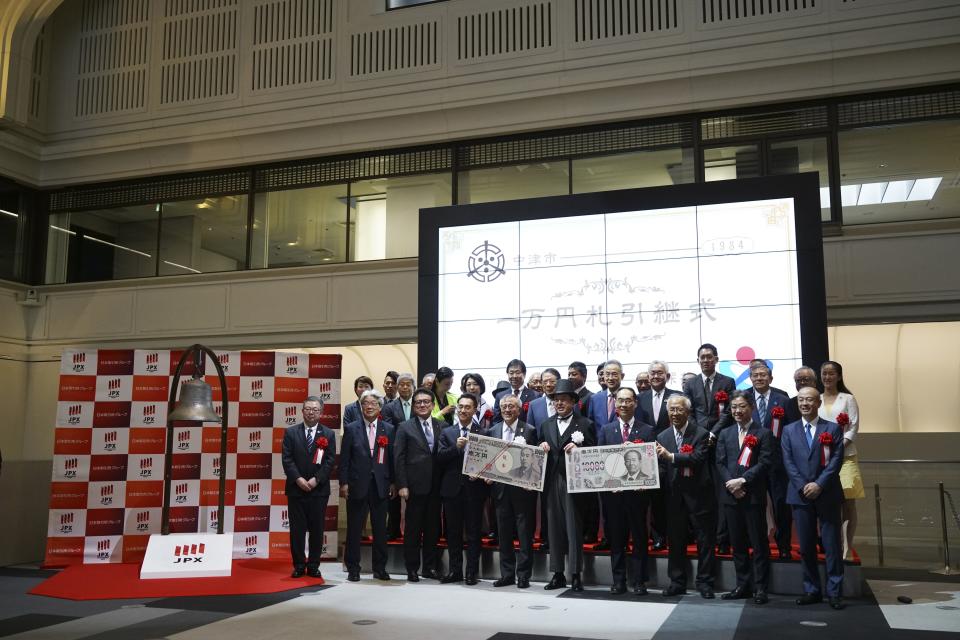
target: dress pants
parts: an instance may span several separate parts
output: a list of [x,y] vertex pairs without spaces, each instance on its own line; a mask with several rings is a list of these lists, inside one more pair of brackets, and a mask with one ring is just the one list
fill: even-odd
[[[499,533],[500,574],[502,578],[530,579],[532,573],[533,555],[533,537],[536,520],[536,503],[538,492],[529,491],[518,487],[504,486],[500,498],[495,501]],[[513,540],[516,536],[519,541],[519,549],[514,549]]]
[[375,482],[371,481],[370,489],[366,497],[362,499],[348,498],[346,502],[347,516],[347,522],[346,543],[344,555],[344,562],[349,572],[360,572],[360,539],[369,512],[373,536],[372,559],[372,568],[374,572],[385,571],[387,560],[387,532],[386,528],[387,498],[381,498],[377,495]]
[[[767,591],[769,580],[769,545],[766,533],[766,512],[764,503],[752,504],[744,500],[735,505],[723,504],[732,547],[734,565],[737,578],[737,586],[756,591]],[[752,561],[748,551],[748,547],[752,549]]]
[[406,568],[409,573],[416,573],[420,571],[422,553],[422,566],[424,571],[439,571],[439,556],[437,546],[439,535],[440,509],[440,497],[435,491],[429,494],[411,495],[407,500],[405,515],[404,542],[404,552]]
[[626,584],[627,574],[627,548],[628,538],[633,537],[633,549],[630,555],[630,563],[634,584],[644,583],[649,579],[647,569],[648,547],[647,516],[650,500],[647,491],[628,490],[620,492],[605,492],[601,494],[604,503],[605,523],[605,532],[611,548],[611,571],[614,585]]
[[817,559],[817,526],[819,521],[819,533],[824,545],[827,581],[826,586],[826,597],[840,597],[842,593],[843,569],[841,540],[840,539],[842,520],[840,504],[821,504],[818,500],[806,505],[793,505],[793,516],[797,531],[800,547],[804,592],[808,594],[822,594],[820,576]]
[[[288,511],[290,538],[290,548],[294,568],[303,568],[314,569],[318,567],[321,559],[323,547],[325,515],[329,494],[309,494],[305,496],[288,496]],[[309,532],[309,556],[305,555],[306,538]]]
[[479,574],[479,563],[481,540],[481,524],[486,492],[481,493],[472,487],[463,486],[458,496],[442,498],[450,574],[463,575],[463,560],[464,538],[467,543],[467,552],[466,575],[475,575]]
[[696,577],[696,588],[712,587],[714,583],[716,514],[716,504],[702,496],[697,499],[690,495],[686,495],[674,487],[667,503],[668,513],[668,574],[671,584],[685,589],[687,581],[686,569],[687,559],[688,532],[692,527],[698,546],[698,569]]
[[782,551],[791,549],[793,517],[791,505],[787,504],[787,489],[789,485],[786,472],[781,463],[778,467],[776,462],[771,468],[769,490],[776,528],[775,538],[778,549]]
[[[565,555],[569,557],[571,573],[581,573],[583,566],[583,532],[581,496],[568,494],[566,490],[566,479],[559,473],[555,473],[552,478],[548,476],[546,480],[549,484],[546,497],[548,505],[548,521],[550,541],[549,562],[550,571],[562,574],[565,570]],[[596,500],[595,494],[585,494],[592,499]]]
[[402,500],[398,495],[391,499],[388,498],[388,522],[387,526],[388,536],[392,540],[400,537],[402,533],[401,526],[401,520]]

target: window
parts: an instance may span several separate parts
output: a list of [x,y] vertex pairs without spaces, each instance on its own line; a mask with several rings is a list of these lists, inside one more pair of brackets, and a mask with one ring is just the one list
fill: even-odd
[[20,227],[22,223],[19,191],[14,187],[7,188],[5,184],[0,183],[0,279],[14,279],[17,274],[17,264],[19,256],[19,247]]
[[960,188],[956,179],[960,166],[957,150],[960,146],[960,120],[944,120],[909,124],[840,131],[839,147],[843,220],[845,225],[960,217]]
[[781,175],[815,171],[819,172],[821,206],[821,221],[827,222],[831,220],[827,142],[825,138],[811,138],[805,139],[772,142],[769,146],[768,157],[769,175]]
[[233,196],[215,197],[162,204],[159,275],[229,271],[245,269],[246,263],[247,196]]
[[757,177],[761,175],[761,165],[758,145],[752,145],[717,147],[704,149],[704,174],[706,182],[715,181]]
[[569,163],[565,160],[558,160],[471,170],[459,174],[458,204],[476,203],[556,195],[564,195],[569,193]]
[[257,194],[255,200],[251,264],[251,268],[285,267],[344,262],[346,258],[347,184]]
[[694,181],[693,148],[677,148],[664,150],[646,151],[606,156],[577,159],[573,160],[573,192],[578,193],[690,183]]

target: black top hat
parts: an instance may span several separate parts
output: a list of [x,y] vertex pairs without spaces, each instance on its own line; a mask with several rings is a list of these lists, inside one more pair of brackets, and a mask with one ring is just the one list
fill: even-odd
[[572,397],[575,402],[579,400],[579,396],[577,389],[572,380],[568,379],[562,379],[557,382],[554,393],[555,397],[559,395],[568,395]]

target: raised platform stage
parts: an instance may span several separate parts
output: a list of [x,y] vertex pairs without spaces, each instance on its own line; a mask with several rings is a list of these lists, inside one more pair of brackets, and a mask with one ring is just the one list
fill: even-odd
[[[775,594],[802,595],[802,569],[798,560],[771,559],[770,592]],[[592,550],[592,545],[585,545],[583,579],[585,586],[608,587],[612,583],[609,552]],[[668,586],[666,551],[650,552],[648,560],[649,581],[646,586],[659,589]],[[844,597],[859,597],[862,593],[862,578],[860,561],[854,560],[844,562]],[[718,569],[714,589],[719,593],[731,590],[737,585],[733,562],[731,556],[718,556]],[[480,578],[494,580],[500,577],[499,566],[499,553],[496,547],[486,543],[481,550],[480,569]],[[406,575],[402,542],[391,541],[388,545],[387,571],[401,579]],[[547,582],[553,573],[548,570],[548,552],[535,550],[532,581]],[[364,538],[361,551],[361,566],[364,573],[372,572],[370,541]],[[697,561],[693,547],[688,550],[688,589],[694,590],[693,580],[696,572]],[[447,552],[441,542],[443,568],[447,568]],[[822,556],[820,562],[821,577],[825,576]],[[794,557],[799,557],[798,550],[793,550]]]

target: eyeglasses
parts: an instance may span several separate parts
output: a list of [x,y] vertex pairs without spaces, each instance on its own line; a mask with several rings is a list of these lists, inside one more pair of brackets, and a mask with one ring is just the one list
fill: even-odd
[[433,405],[433,400],[420,399],[419,400],[415,400],[413,401],[413,405]]

